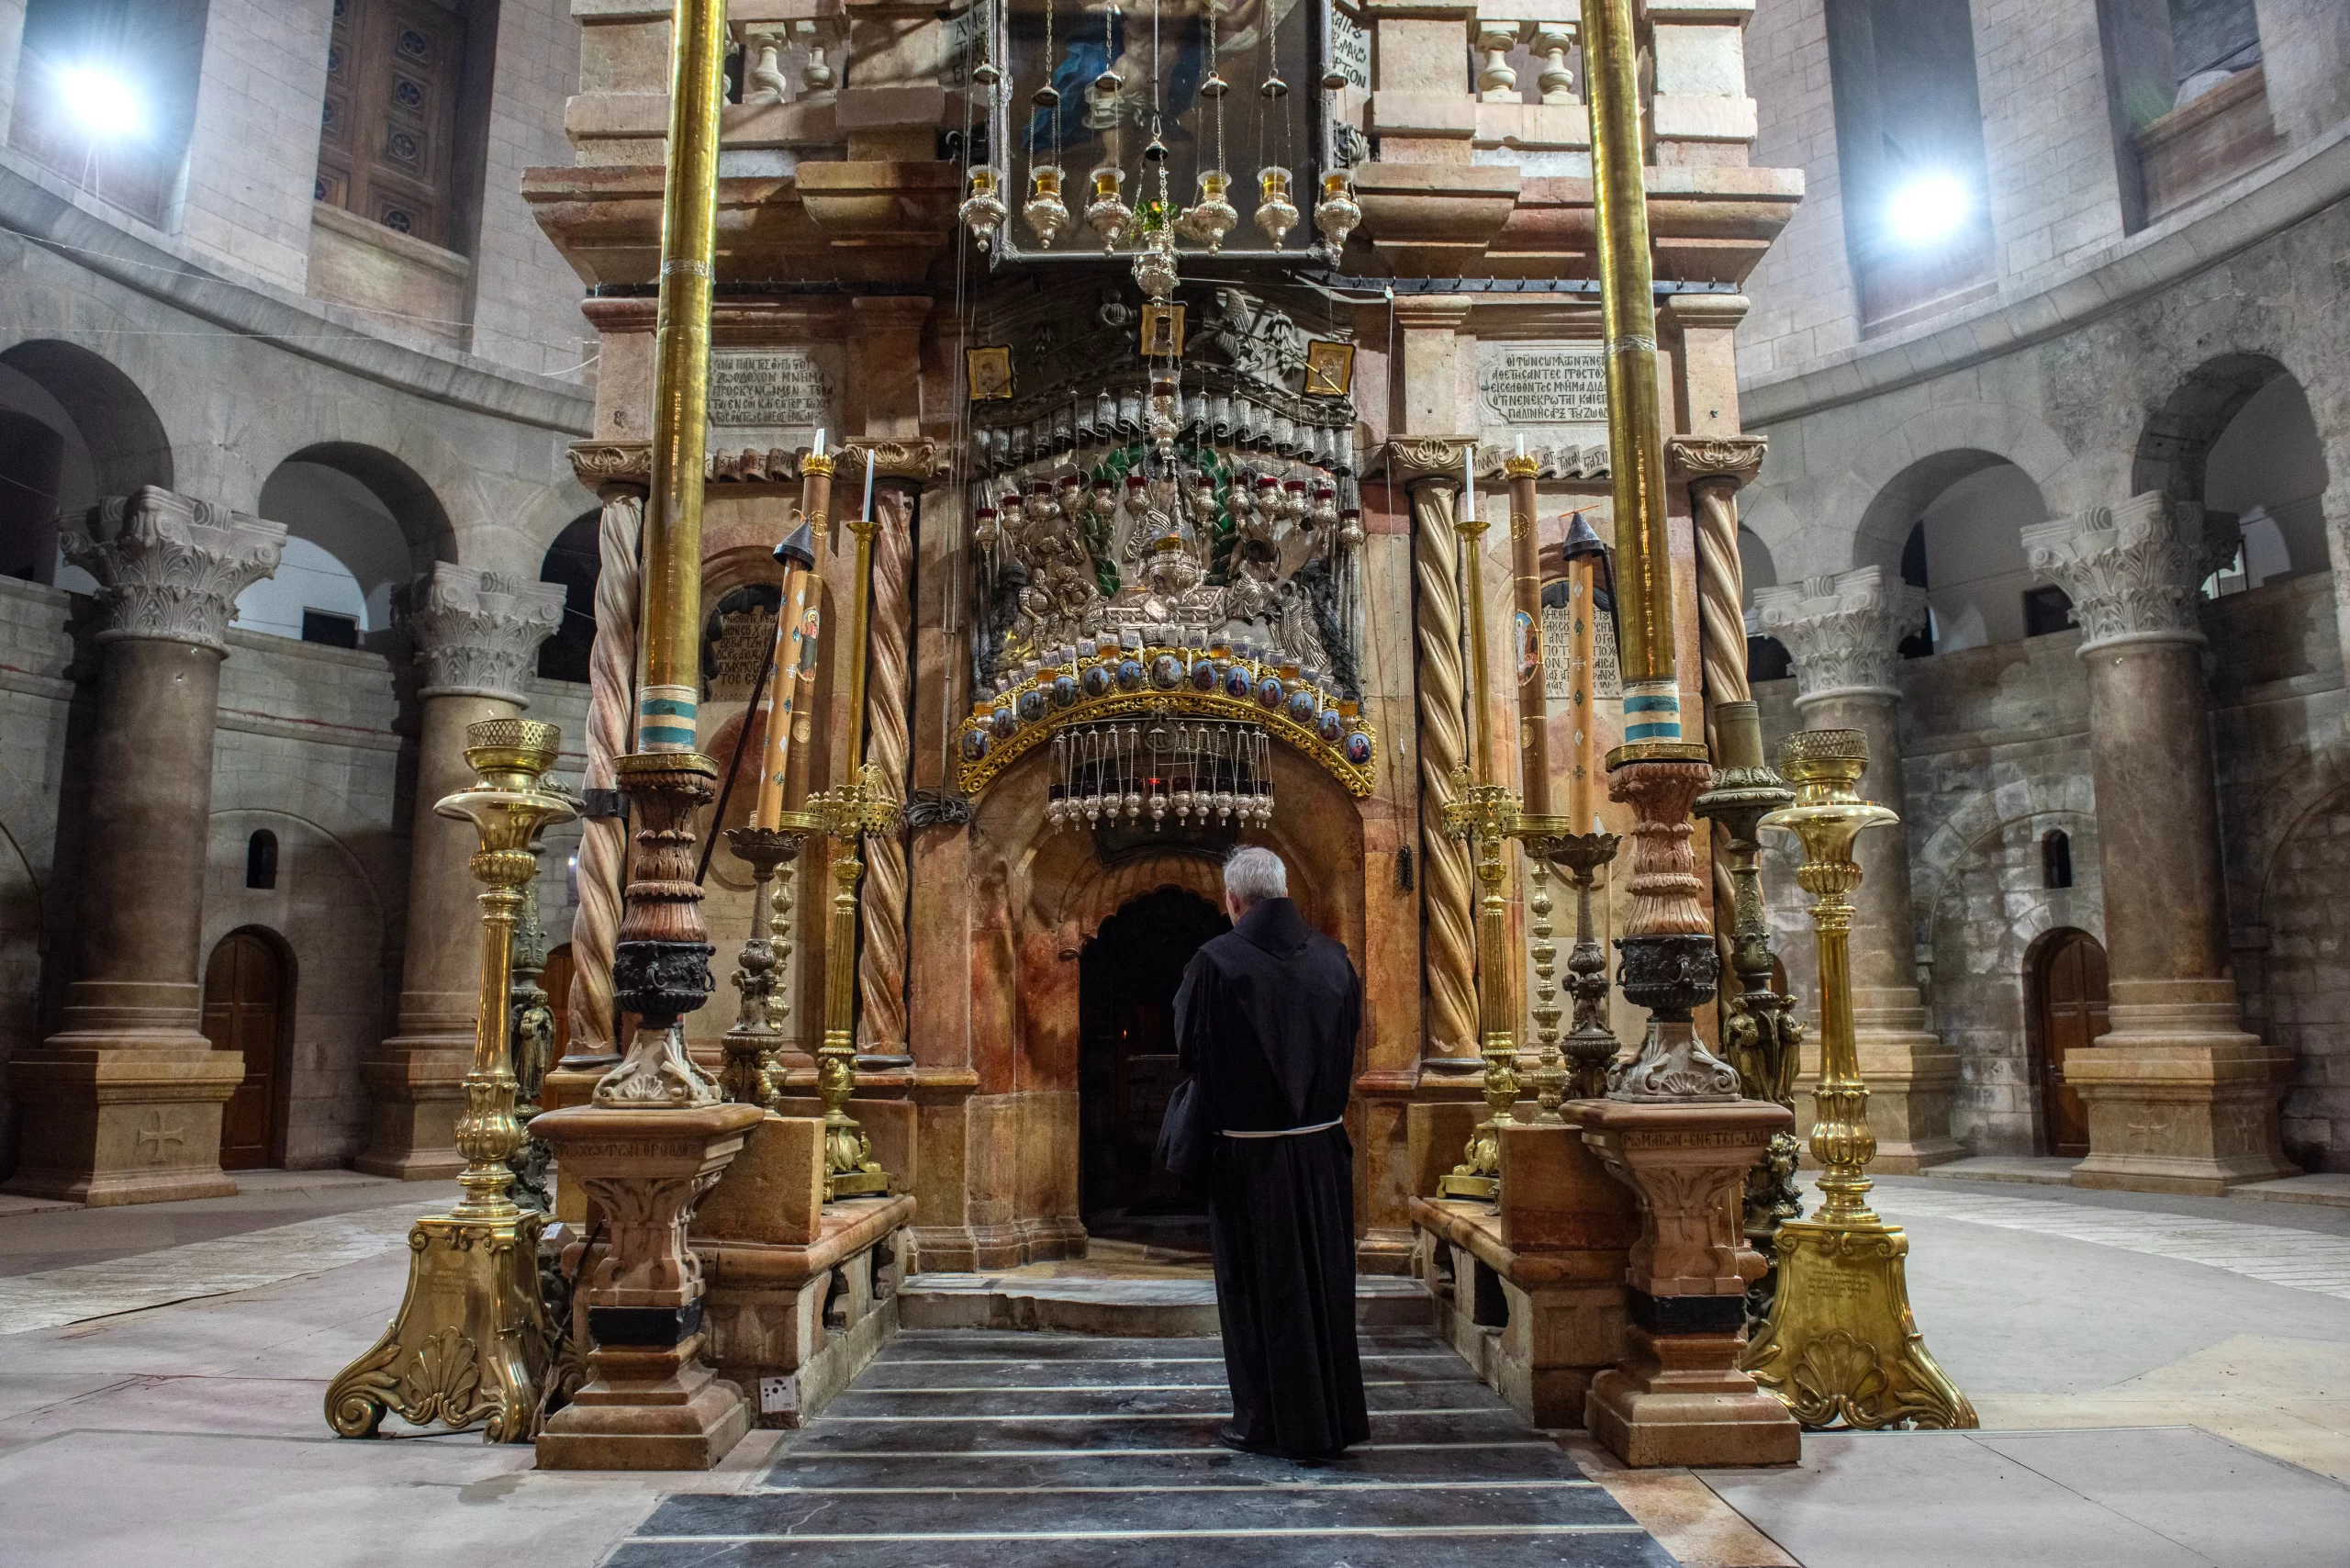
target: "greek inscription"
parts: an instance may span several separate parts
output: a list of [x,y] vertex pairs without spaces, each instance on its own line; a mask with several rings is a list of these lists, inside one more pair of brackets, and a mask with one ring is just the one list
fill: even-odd
[[1487,361],[1480,375],[1480,393],[1484,405],[1495,417],[1508,424],[1602,424],[1606,419],[1605,355],[1596,349],[1574,348],[1508,349]]
[[712,354],[708,382],[709,423],[722,429],[764,429],[829,424],[834,388],[822,365],[812,355],[799,350],[759,350],[755,351],[720,351]]

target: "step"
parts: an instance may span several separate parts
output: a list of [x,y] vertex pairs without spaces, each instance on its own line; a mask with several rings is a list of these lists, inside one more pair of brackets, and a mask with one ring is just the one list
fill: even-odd
[[[904,1327],[1015,1330],[1150,1338],[1214,1337],[1220,1333],[1214,1283],[1210,1278],[1115,1279],[1026,1274],[1014,1271],[999,1273],[921,1272],[906,1279],[898,1297]],[[1358,1276],[1357,1321],[1362,1327],[1425,1327],[1432,1321],[1432,1304],[1425,1286],[1416,1280],[1391,1276]]]

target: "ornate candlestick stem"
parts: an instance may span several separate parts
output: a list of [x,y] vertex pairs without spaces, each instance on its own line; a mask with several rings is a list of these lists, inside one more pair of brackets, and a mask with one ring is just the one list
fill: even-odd
[[1458,525],[1467,563],[1464,610],[1471,628],[1472,700],[1477,738],[1478,782],[1472,783],[1466,764],[1455,775],[1455,798],[1443,808],[1446,830],[1475,846],[1481,894],[1478,926],[1478,997],[1483,1070],[1483,1092],[1490,1115],[1472,1131],[1462,1161],[1438,1182],[1440,1196],[1494,1199],[1499,1189],[1499,1127],[1512,1121],[1511,1107],[1519,1095],[1507,961],[1504,957],[1506,935],[1506,845],[1518,832],[1519,802],[1508,787],[1492,782],[1494,761],[1490,718],[1482,556],[1487,525],[1472,512]]
[[[1617,834],[1563,832],[1548,840],[1547,857],[1566,872],[1576,891],[1576,939],[1568,962],[1573,1009],[1571,1028],[1562,1047],[1566,1075],[1563,1098],[1595,1098],[1606,1093],[1608,1070],[1621,1046],[1606,1019],[1608,985],[1606,956],[1596,937],[1592,899],[1598,871],[1615,859],[1620,841]],[[1529,839],[1528,855],[1537,853]]]
[[771,1058],[778,1041],[776,1021],[779,1000],[781,955],[777,950],[773,891],[778,871],[797,857],[814,824],[724,830],[731,851],[753,868],[753,896],[750,926],[732,981],[740,995],[737,1020],[724,1036],[725,1063],[719,1078],[728,1102],[772,1108],[776,1097],[768,1078]]
[[[1722,856],[1732,889],[1735,918],[1731,961],[1741,989],[1725,992],[1719,1016],[1725,1057],[1739,1073],[1742,1095],[1792,1108],[1794,1083],[1799,1070],[1803,1026],[1795,1015],[1794,1000],[1773,991],[1774,959],[1760,884],[1758,823],[1768,813],[1787,806],[1796,797],[1763,759],[1758,710],[1751,700],[1717,701],[1713,711],[1723,767],[1713,788],[1695,803],[1695,812],[1721,825],[1724,841]],[[1802,1213],[1795,1175],[1799,1149],[1791,1132],[1778,1132],[1747,1181],[1743,1222],[1749,1242],[1765,1260],[1774,1260],[1774,1238],[1779,1224]],[[1749,1291],[1749,1324],[1757,1327],[1766,1318],[1775,1288],[1775,1262]]]
[[1534,1083],[1539,1108],[1535,1122],[1545,1125],[1557,1124],[1567,1077],[1558,1042],[1562,1009],[1559,1006],[1555,969],[1557,952],[1550,916],[1553,907],[1547,858],[1528,849],[1526,861],[1528,880],[1528,905],[1530,916],[1529,952],[1535,976],[1534,999],[1528,1011],[1539,1043],[1536,1064],[1530,1073],[1520,1073]]
[[481,845],[468,867],[485,887],[475,1050],[455,1143],[470,1162],[459,1181],[465,1195],[448,1215],[420,1218],[410,1231],[411,1271],[400,1310],[382,1338],[330,1383],[324,1405],[329,1424],[342,1437],[372,1437],[387,1410],[420,1426],[438,1420],[453,1428],[486,1421],[491,1441],[526,1441],[553,1334],[539,1296],[536,1253],[543,1215],[520,1209],[510,1199],[509,1160],[524,1140],[515,1112],[516,1080],[509,1062],[513,925],[537,863],[530,844],[543,827],[576,814],[569,801],[537,786],[559,752],[560,732],[552,723],[496,719],[469,726],[466,756],[480,777],[474,786],[437,802],[436,812],[474,823]]
[[1869,1210],[1867,1166],[1876,1151],[1853,1039],[1849,958],[1852,893],[1862,879],[1851,848],[1860,831],[1899,822],[1893,811],[1858,797],[1854,788],[1868,760],[1864,736],[1855,730],[1798,732],[1782,745],[1781,770],[1797,789],[1796,802],[1762,817],[1759,826],[1796,834],[1805,850],[1798,882],[1811,895],[1820,978],[1821,1057],[1811,1148],[1822,1167],[1823,1206],[1812,1219],[1785,1221],[1777,1233],[1778,1288],[1767,1320],[1745,1357],[1744,1368],[1808,1426],[1974,1428],[1976,1414],[1934,1361],[1914,1323],[1905,1286],[1906,1235]]
[[858,887],[864,869],[856,846],[865,834],[894,831],[900,813],[877,768],[862,763],[865,735],[867,646],[870,633],[867,601],[875,538],[881,524],[869,515],[848,524],[856,541],[853,574],[851,632],[845,648],[851,672],[847,777],[840,789],[811,799],[808,804],[840,847],[832,863],[834,884],[826,953],[826,1029],[817,1057],[819,1093],[825,1109],[828,1197],[886,1194],[890,1188],[890,1175],[873,1159],[869,1138],[845,1108],[855,1090]]

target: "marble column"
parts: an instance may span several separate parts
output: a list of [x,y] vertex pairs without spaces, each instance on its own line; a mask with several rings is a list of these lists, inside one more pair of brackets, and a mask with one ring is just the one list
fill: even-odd
[[6,1191],[104,1205],[230,1194],[238,1190],[218,1163],[223,1106],[244,1076],[240,1055],[213,1049],[201,1030],[201,924],[215,733],[225,633],[240,591],[275,571],[286,532],[283,526],[151,487],[99,503],[65,542],[66,555],[99,581],[87,659],[95,727],[88,750],[63,785],[84,811],[75,861],[57,882],[75,901],[60,1031],[7,1064],[22,1115],[22,1155]]
[[2024,528],[2022,541],[2031,569],[2065,589],[2084,633],[2078,653],[2087,667],[2110,1001],[2110,1031],[2089,1050],[2068,1054],[2065,1076],[2087,1107],[2092,1151],[2071,1173],[2075,1185],[2204,1194],[2297,1172],[2280,1152],[2279,1105],[2292,1060],[2243,1029],[2229,960],[2214,776],[2198,618],[2198,586],[2210,566],[2199,510],[2149,492],[2119,504]]
[[[1902,1175],[1957,1158],[1963,1151],[1951,1136],[1951,1108],[1959,1058],[1931,1030],[1917,980],[1908,838],[1904,830],[1862,835],[1855,855],[1864,875],[1856,893],[1851,958],[1856,1050],[1870,1092],[1867,1116],[1879,1143],[1874,1169]],[[1853,728],[1866,736],[1869,762],[1858,787],[1863,796],[1903,812],[1905,801],[1897,714],[1901,697],[1894,679],[1899,641],[1924,624],[1925,596],[1880,567],[1868,566],[1793,586],[1758,589],[1753,599],[1762,628],[1789,648],[1798,681],[1797,711],[1804,728]],[[1818,1064],[1807,1060],[1796,1098],[1806,1129]]]
[[518,715],[528,706],[524,691],[539,644],[559,626],[565,596],[561,587],[442,562],[410,587],[400,619],[415,647],[420,668],[420,710],[403,971],[397,1032],[362,1069],[375,1105],[370,1145],[352,1164],[369,1173],[415,1180],[452,1177],[466,1165],[453,1141],[473,1047],[479,963],[478,887],[467,868],[478,837],[469,823],[438,816],[433,805],[477,777],[464,757],[469,724]]

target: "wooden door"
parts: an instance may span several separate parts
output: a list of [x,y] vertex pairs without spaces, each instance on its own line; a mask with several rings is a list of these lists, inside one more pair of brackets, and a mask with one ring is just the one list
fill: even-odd
[[464,21],[431,0],[334,0],[315,199],[440,247],[450,244],[450,175],[465,39]]
[[252,932],[236,932],[222,939],[207,965],[203,992],[203,1030],[216,1050],[242,1051],[246,1075],[225,1107],[221,1140],[222,1169],[252,1169],[274,1165],[282,1156],[277,1136],[285,1077],[283,1045],[285,1014],[283,964],[274,945]]
[[2085,933],[2066,930],[2050,937],[2041,949],[2035,978],[2034,1063],[2041,1100],[2044,1146],[2049,1154],[2066,1157],[2084,1156],[2089,1152],[2089,1136],[2084,1103],[2065,1078],[2065,1064],[2069,1052],[2087,1048],[2109,1029],[2107,959],[2100,944]]

